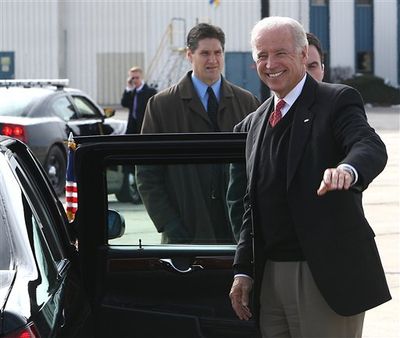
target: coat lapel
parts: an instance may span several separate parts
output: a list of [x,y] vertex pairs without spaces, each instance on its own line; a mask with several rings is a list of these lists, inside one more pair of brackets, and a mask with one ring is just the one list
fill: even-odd
[[187,105],[188,109],[194,113],[199,115],[207,121],[209,120],[206,112],[196,92],[192,82],[191,77],[192,72],[190,71],[181,79],[178,85],[179,91],[180,96],[183,101],[184,106]]
[[303,155],[305,146],[307,144],[310,132],[312,128],[313,120],[314,116],[310,108],[315,98],[315,94],[317,83],[308,75],[301,94],[297,100],[296,107],[294,113],[293,122],[291,130],[290,140],[288,153],[287,176],[287,189],[288,189],[292,181],[300,160]]
[[[191,77],[192,72],[190,71],[182,78],[179,84],[179,88],[181,99],[187,102],[187,107],[194,113],[200,115],[212,128],[212,123],[208,115],[206,110],[202,104],[200,99],[197,94],[192,82]],[[223,112],[227,109],[232,109],[232,99],[234,95],[231,87],[227,84],[226,80],[222,76],[221,82],[220,99],[218,109],[218,116],[221,116]],[[223,121],[218,120],[220,127],[224,129]]]
[[221,113],[227,108],[231,107],[232,101],[232,99],[234,95],[231,87],[227,85],[227,84],[223,77],[221,81],[220,99],[218,109],[219,116],[221,116]]
[[250,194],[253,195],[255,186],[254,186],[253,182],[255,182],[254,176],[257,174],[255,170],[258,166],[258,162],[260,157],[260,147],[267,123],[268,110],[270,110],[273,103],[273,97],[270,97],[259,107],[255,113],[255,119],[250,129],[254,131],[248,134],[248,138],[247,143],[250,144],[251,149],[248,156],[247,163],[249,176],[249,180]]

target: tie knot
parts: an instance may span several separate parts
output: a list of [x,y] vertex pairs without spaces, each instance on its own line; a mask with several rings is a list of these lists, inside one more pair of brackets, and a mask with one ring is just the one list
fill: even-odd
[[282,99],[280,99],[277,104],[276,107],[277,108],[274,110],[278,111],[282,111],[280,110],[285,106],[286,102]]

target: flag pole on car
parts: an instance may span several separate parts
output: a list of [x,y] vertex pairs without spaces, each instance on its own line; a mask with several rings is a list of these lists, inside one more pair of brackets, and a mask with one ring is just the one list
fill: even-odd
[[66,212],[69,222],[72,222],[74,220],[77,209],[78,203],[78,199],[77,184],[75,179],[74,168],[74,156],[76,147],[76,143],[74,141],[72,131],[68,138],[68,151],[67,166],[66,181],[65,192]]

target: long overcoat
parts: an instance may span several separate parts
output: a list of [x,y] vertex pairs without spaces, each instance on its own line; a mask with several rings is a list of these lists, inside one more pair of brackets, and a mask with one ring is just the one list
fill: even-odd
[[[172,165],[164,167],[159,165],[142,167],[138,167],[137,176],[137,183],[140,194],[148,212],[158,231],[162,233],[163,243],[180,242],[212,243],[219,240],[232,242],[232,232],[227,215],[225,195],[228,178],[228,171],[223,169],[216,181],[215,166],[201,165]],[[146,111],[142,129],[142,133],[150,133],[213,132],[213,125],[194,88],[190,71],[175,85],[157,94],[149,100]],[[217,118],[220,131],[233,131],[234,126],[260,105],[257,98],[247,91],[230,83],[222,78]]]

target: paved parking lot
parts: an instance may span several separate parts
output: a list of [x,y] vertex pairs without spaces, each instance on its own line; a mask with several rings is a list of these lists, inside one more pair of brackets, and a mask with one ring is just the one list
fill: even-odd
[[363,338],[379,338],[400,337],[400,234],[400,133],[399,129],[400,113],[400,106],[391,108],[367,108],[368,118],[371,124],[375,128],[386,144],[389,156],[388,163],[385,169],[370,186],[364,194],[364,206],[367,217],[376,234],[376,239],[393,299],[389,302],[366,313]]

